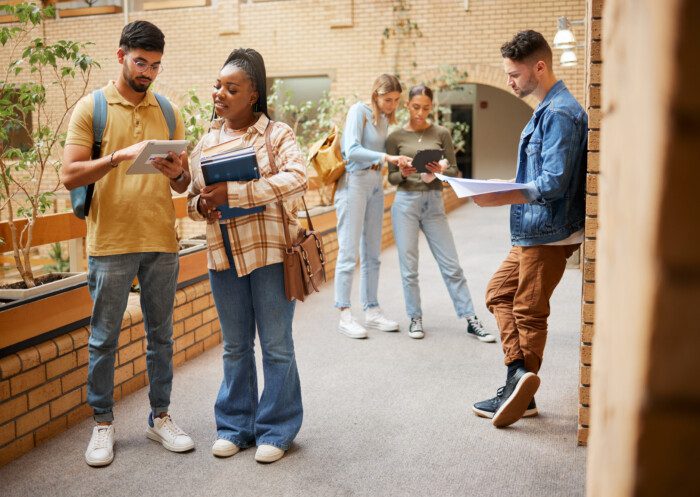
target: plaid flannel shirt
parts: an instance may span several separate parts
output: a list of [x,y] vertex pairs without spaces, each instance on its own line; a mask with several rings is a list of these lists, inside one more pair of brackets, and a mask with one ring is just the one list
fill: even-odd
[[[282,215],[277,202],[283,201],[288,215],[291,240],[296,240],[302,228],[296,217],[296,200],[306,192],[308,185],[304,158],[298,146],[292,129],[283,123],[270,120],[262,113],[256,123],[249,128],[237,145],[254,147],[261,179],[242,182],[228,182],[228,204],[232,207],[249,208],[266,204],[266,209],[261,212],[229,219],[223,221],[228,231],[234,263],[238,276],[248,275],[257,268],[276,263],[282,262],[286,245]],[[199,142],[190,157],[190,167],[192,178],[188,193],[188,215],[193,220],[207,220],[197,209],[201,190],[205,185],[200,162],[202,151],[230,139],[222,130],[223,121],[218,120],[213,123],[212,128]],[[208,268],[217,271],[230,269],[218,221],[207,221],[206,236],[208,247]],[[265,141],[265,132],[268,125],[272,126],[270,139],[278,173],[273,175]]]

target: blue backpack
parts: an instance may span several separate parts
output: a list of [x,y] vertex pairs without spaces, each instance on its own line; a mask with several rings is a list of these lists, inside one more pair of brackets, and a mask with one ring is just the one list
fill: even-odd
[[[101,157],[102,136],[106,125],[107,113],[107,103],[102,89],[93,91],[93,130],[94,138],[91,157],[93,160]],[[88,216],[94,189],[94,183],[86,186],[78,187],[70,191],[72,208],[75,215],[81,219],[85,219]],[[176,126],[176,120],[173,108],[168,100],[164,97],[156,93],[154,93],[165,118],[169,131],[169,139],[173,140]]]

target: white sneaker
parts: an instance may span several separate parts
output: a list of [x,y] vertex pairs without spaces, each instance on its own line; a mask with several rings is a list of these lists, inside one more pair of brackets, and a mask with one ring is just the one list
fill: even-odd
[[424,331],[422,325],[422,318],[411,318],[411,322],[409,327],[408,336],[415,339],[420,339],[424,338]]
[[369,328],[373,328],[381,331],[394,332],[399,330],[399,324],[385,317],[379,307],[372,307],[367,310],[365,314],[365,326]]
[[285,455],[285,451],[277,447],[271,445],[267,445],[263,444],[263,445],[258,446],[255,456],[255,461],[263,463],[271,463],[276,461],[280,459]]
[[177,426],[169,415],[153,418],[153,426],[148,426],[146,430],[146,434],[149,439],[159,442],[167,449],[173,452],[184,452],[194,448],[194,442],[182,429]]
[[217,439],[212,447],[212,455],[219,457],[229,457],[234,455],[240,451],[240,448],[232,442],[228,440],[224,439]]
[[113,450],[114,442],[114,427],[111,425],[98,425],[94,427],[88,447],[85,454],[85,459],[88,465],[96,467],[109,465],[112,461],[114,456]]
[[339,332],[351,338],[362,339],[367,337],[367,332],[365,328],[355,321],[351,314],[350,309],[343,309],[340,313],[340,321],[338,327]]

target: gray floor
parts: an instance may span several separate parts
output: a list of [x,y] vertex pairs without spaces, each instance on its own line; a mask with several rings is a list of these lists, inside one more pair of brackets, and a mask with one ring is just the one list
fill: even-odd
[[[580,270],[568,269],[553,298],[549,338],[537,399],[541,415],[500,431],[468,410],[470,403],[493,395],[506,376],[499,344],[483,344],[465,336],[463,323],[457,320],[436,266],[423,240],[421,270],[426,338],[420,342],[407,337],[396,249],[384,251],[379,300],[389,316],[402,317],[400,334],[372,332],[368,340],[355,341],[337,334],[332,284],[297,308],[295,323],[296,347],[304,398],[305,422],[294,446],[283,460],[266,466],[255,463],[251,449],[223,461],[212,457],[209,448],[215,437],[213,402],[221,375],[220,346],[176,370],[171,411],[176,421],[195,438],[196,450],[187,454],[171,454],[143,435],[149,403],[144,389],[116,404],[116,456],[111,466],[99,469],[89,468],[82,458],[93,425],[89,419],[0,470],[0,495],[11,496],[251,495],[362,496],[501,496],[510,495],[575,496],[584,494],[586,450],[576,446],[576,429]],[[450,220],[478,313],[490,329],[495,330],[495,322],[483,304],[484,287],[508,249],[508,209],[479,209],[471,203],[450,214]]]

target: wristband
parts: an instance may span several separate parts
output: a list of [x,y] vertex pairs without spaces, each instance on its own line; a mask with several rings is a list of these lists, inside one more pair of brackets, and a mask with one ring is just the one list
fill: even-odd
[[110,163],[109,163],[112,168],[113,168],[117,167],[119,163],[116,163],[116,165],[113,161],[113,157],[115,152],[114,150],[110,155]]
[[172,181],[177,182],[181,181],[183,178],[185,174],[185,170],[183,169],[179,175],[175,178],[172,179]]

